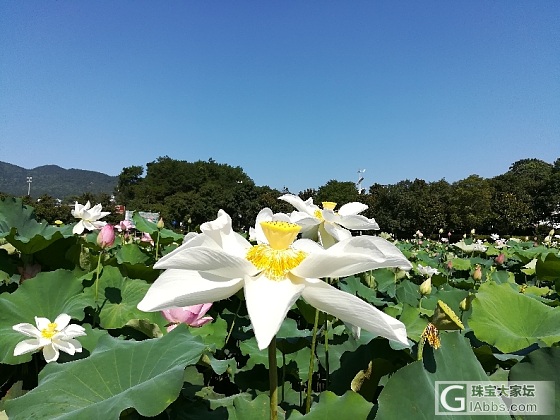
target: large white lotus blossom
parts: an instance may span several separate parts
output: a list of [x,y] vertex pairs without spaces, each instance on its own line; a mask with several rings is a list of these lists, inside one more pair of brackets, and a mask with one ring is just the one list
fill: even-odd
[[290,221],[301,226],[302,237],[318,241],[326,248],[330,247],[335,243],[349,238],[352,236],[348,229],[353,230],[379,230],[379,226],[374,219],[369,219],[365,216],[358,214],[368,209],[367,205],[356,202],[347,203],[340,207],[339,211],[333,211],[338,203],[330,202],[322,202],[323,209],[313,203],[312,197],[304,202],[299,196],[287,194],[278,198],[293,205],[297,211],[290,213]]
[[24,340],[18,343],[14,349],[14,356],[18,356],[24,354],[37,351],[42,349],[45,360],[49,363],[58,359],[60,351],[73,355],[82,351],[82,346],[79,341],[74,338],[86,335],[85,330],[81,325],[70,324],[71,317],[66,314],[61,314],[51,323],[49,319],[42,317],[35,317],[36,326],[29,323],[22,323],[12,326],[14,330],[33,338]]
[[309,304],[342,320],[381,336],[408,345],[406,329],[402,323],[355,296],[337,289],[322,281],[320,277],[338,277],[351,275],[380,267],[399,267],[410,270],[411,264],[395,246],[382,238],[370,236],[351,237],[338,243],[327,249],[308,239],[294,240],[301,229],[298,225],[275,218],[270,209],[264,209],[259,215],[260,227],[254,230],[262,243],[253,246],[241,235],[233,231],[230,216],[221,209],[216,220],[201,225],[202,234],[189,234],[180,247],[163,257],[153,267],[157,269],[166,269],[152,285],[137,307],[144,311],[155,311],[216,301],[230,297],[243,287],[248,311],[259,348],[266,348],[279,329],[288,311],[301,295]]
[[71,212],[74,217],[81,220],[73,227],[73,234],[82,234],[85,229],[90,230],[100,229],[107,223],[98,220],[111,213],[109,212],[102,212],[102,205],[98,204],[92,207],[89,201],[84,206],[76,202],[75,207]]

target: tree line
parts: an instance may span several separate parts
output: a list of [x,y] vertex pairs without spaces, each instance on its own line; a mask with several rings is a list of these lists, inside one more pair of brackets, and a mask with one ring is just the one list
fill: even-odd
[[[312,198],[316,204],[326,201],[337,202],[339,207],[345,203],[357,201],[368,205],[368,209],[362,214],[377,221],[382,230],[401,238],[411,237],[418,229],[426,235],[438,235],[441,229],[447,234],[461,235],[474,229],[479,234],[497,233],[503,235],[545,235],[553,224],[560,224],[560,157],[552,164],[536,159],[523,159],[512,164],[507,172],[493,178],[483,178],[475,174],[451,184],[444,179],[434,182],[427,182],[421,179],[405,180],[389,185],[374,184],[364,191],[358,191],[354,183],[332,180],[317,189],[308,189],[297,194],[303,199]],[[246,230],[253,225],[258,211],[264,207],[269,207],[275,212],[291,213],[293,207],[277,198],[289,192],[257,185],[241,168],[215,162],[214,160],[190,162],[177,160],[165,156],[147,164],[146,175],[142,166],[123,167],[114,195],[88,193],[65,200],[69,205],[60,205],[51,197],[43,196],[36,202],[27,201],[35,208],[38,218],[53,222],[57,219],[66,223],[72,221],[70,206],[74,200],[83,204],[89,200],[92,204],[101,203],[105,209],[110,209],[116,204],[123,205],[127,210],[159,212],[167,227],[184,231],[197,229],[204,222],[215,218],[218,210],[223,209],[232,217],[234,230]],[[121,215],[114,212],[104,220],[114,222],[124,219]]]

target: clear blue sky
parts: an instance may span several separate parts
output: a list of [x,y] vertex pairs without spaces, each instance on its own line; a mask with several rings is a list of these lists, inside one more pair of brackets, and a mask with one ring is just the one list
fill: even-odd
[[560,0],[369,1],[201,1],[27,1],[4,0],[0,2],[0,160],[30,169],[48,164],[118,175],[125,166],[143,165],[165,155],[178,160],[209,160],[241,167],[257,184],[297,191],[322,186],[331,179],[356,182],[359,169],[365,169],[364,188],[374,183],[391,184],[406,179],[445,180],[453,182],[473,174],[489,178],[504,173],[513,162],[525,158],[538,158],[550,163],[560,156]]

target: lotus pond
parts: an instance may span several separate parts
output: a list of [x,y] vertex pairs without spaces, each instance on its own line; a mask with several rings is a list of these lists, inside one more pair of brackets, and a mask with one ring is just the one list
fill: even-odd
[[[276,402],[278,418],[341,419],[435,418],[434,403],[437,381],[555,381],[560,378],[560,248],[552,231],[545,241],[523,238],[475,237],[469,234],[453,244],[443,237],[424,238],[420,233],[407,240],[396,240],[381,231],[369,232],[397,248],[410,263],[411,269],[386,266],[350,275],[324,278],[332,287],[362,300],[405,325],[408,344],[385,338],[319,310],[302,298],[294,302],[267,349],[258,343],[242,289],[191,314],[188,321],[172,320],[163,311],[144,312],[137,307],[163,272],[153,266],[180,247],[186,236],[134,214],[134,231],[122,228],[111,241],[100,240],[100,229],[74,234],[75,225],[51,225],[35,219],[33,210],[18,199],[0,199],[0,381],[2,388],[0,411],[10,419],[240,419],[265,419],[271,417],[271,395]],[[18,344],[28,337],[13,326],[29,324],[50,341],[49,326],[40,326],[36,318],[46,318],[51,324],[60,314],[67,314],[76,334],[65,337],[55,359],[47,361],[44,342],[35,350],[13,355]],[[560,385],[556,385],[554,400],[556,413],[560,413]],[[506,413],[475,418],[526,418]]]

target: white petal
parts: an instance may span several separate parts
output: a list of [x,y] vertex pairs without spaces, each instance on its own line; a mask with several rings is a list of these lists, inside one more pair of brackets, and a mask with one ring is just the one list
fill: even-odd
[[291,272],[299,277],[308,278],[335,277],[341,277],[363,272],[373,269],[385,267],[398,267],[409,270],[413,266],[394,245],[380,237],[368,236],[359,236],[337,243],[326,250],[309,255]]
[[47,328],[51,322],[48,318],[42,317],[35,317],[35,320],[37,327],[38,330],[41,331]]
[[48,345],[43,348],[43,355],[47,363],[49,363],[57,360],[59,356],[59,352],[57,348],[56,348],[52,345]]
[[289,216],[290,222],[297,224],[302,227],[302,231],[310,229],[320,224],[321,220],[313,216],[308,215],[307,213],[293,211]]
[[342,226],[348,229],[355,230],[380,230],[379,226],[374,219],[369,219],[364,216],[360,215],[349,215],[340,217],[338,223]]
[[298,250],[300,250],[306,252],[307,254],[311,254],[320,252],[324,252],[324,249],[316,242],[312,240],[308,239],[298,239],[292,244],[292,248]]
[[319,209],[319,207],[313,204],[313,202],[311,198],[305,201],[305,202],[298,196],[290,194],[285,194],[287,195],[280,196],[279,199],[287,202],[296,208],[298,211],[306,213],[313,216],[315,210]]
[[17,343],[17,344],[14,349],[14,356],[18,356],[24,354],[37,351],[43,347],[38,339],[27,339]]
[[61,331],[62,330],[67,327],[70,322],[71,318],[68,314],[62,314],[58,315],[57,317],[54,321],[55,324],[57,324],[57,330]]
[[80,220],[73,228],[73,234],[78,234],[78,235],[82,234],[85,228],[82,221]]
[[69,341],[63,340],[57,340],[53,339],[52,344],[53,348],[60,350],[71,355],[75,355],[75,346],[68,340]]
[[245,283],[244,290],[247,308],[255,334],[259,349],[263,349],[267,347],[272,339],[278,331],[288,311],[301,294],[304,288],[304,284],[293,282],[289,279],[278,281],[271,280],[263,276],[256,278],[246,278]]
[[337,224],[327,222],[327,223],[322,224],[326,232],[338,242],[351,238],[352,236],[351,232],[343,227],[342,227]]
[[317,279],[306,279],[306,286],[303,292],[302,296],[309,304],[346,322],[388,339],[397,341],[408,346],[408,342],[406,328],[403,323],[379,310],[370,304],[355,296],[337,289],[322,281]]
[[12,326],[13,330],[17,331],[27,336],[31,337],[40,338],[41,336],[41,332],[33,325],[29,323],[22,323]]
[[84,327],[74,324],[69,324],[63,331],[65,337],[72,338],[87,335],[85,331]]
[[[327,223],[321,223],[318,227],[318,239],[321,245],[326,249],[332,247],[335,243],[336,245],[337,241],[326,229],[326,227]],[[350,236],[351,238],[351,233]]]
[[225,252],[219,249],[214,249],[203,247],[187,248],[178,253],[174,251],[158,261],[153,267],[157,269],[177,269],[201,271],[207,272],[226,277],[233,278],[242,277],[246,275],[255,275],[258,271],[254,265],[244,258],[238,257]]
[[218,218],[213,221],[207,222],[201,225],[201,231],[206,235],[212,238],[218,245],[223,250],[228,253],[242,258],[251,245],[247,240],[237,233],[233,231],[231,217],[223,210],[219,210],[218,214]]
[[338,214],[341,216],[357,215],[362,212],[368,209],[368,206],[362,203],[356,202],[352,202],[350,203],[345,204],[338,209]]
[[243,280],[240,278],[233,279],[221,277],[207,273],[200,273],[195,271],[170,269],[163,272],[151,286],[143,299],[138,305],[138,309],[147,312],[152,312],[175,307],[181,307],[204,303],[209,303],[230,297],[243,287]]

